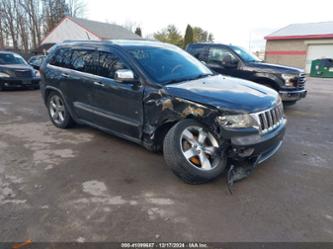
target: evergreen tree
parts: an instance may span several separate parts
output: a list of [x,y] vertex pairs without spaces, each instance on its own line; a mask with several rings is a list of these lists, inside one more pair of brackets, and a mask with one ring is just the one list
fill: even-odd
[[137,27],[135,31],[135,35],[136,34],[141,37],[142,37],[142,32],[140,27]]
[[184,47],[185,49],[187,45],[191,43],[193,43],[193,30],[191,26],[189,25],[187,25],[187,26],[184,38]]

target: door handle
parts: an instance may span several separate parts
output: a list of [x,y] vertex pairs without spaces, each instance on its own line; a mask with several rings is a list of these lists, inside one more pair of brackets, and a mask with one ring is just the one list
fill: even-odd
[[65,73],[62,73],[61,76],[65,78],[69,78],[69,74]]
[[96,81],[94,81],[93,84],[99,86],[104,87],[104,84]]

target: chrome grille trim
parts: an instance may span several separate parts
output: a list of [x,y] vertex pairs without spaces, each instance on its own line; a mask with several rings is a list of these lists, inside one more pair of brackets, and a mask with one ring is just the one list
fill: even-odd
[[304,73],[300,73],[297,79],[297,87],[300,88],[304,88],[304,87],[306,80],[306,74]]
[[273,123],[277,123],[278,120],[276,112],[276,109],[273,109],[272,112],[273,119]]
[[18,78],[28,78],[32,77],[32,70],[26,69],[22,69],[18,70],[15,70],[15,76]]
[[268,132],[274,129],[280,125],[284,119],[283,105],[282,104],[277,105],[270,109],[261,112],[250,114],[257,122],[259,125],[259,130],[261,134],[267,133]]

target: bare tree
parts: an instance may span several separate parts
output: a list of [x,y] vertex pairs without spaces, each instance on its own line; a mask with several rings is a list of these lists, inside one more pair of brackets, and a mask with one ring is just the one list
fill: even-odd
[[19,46],[23,49],[25,54],[27,54],[29,50],[29,38],[28,25],[26,21],[26,17],[21,13],[19,8],[17,8],[17,21],[16,26],[17,24],[17,30],[19,33],[20,34],[19,39]]
[[68,14],[68,8],[65,0],[43,0],[44,23],[44,33],[46,34],[50,32],[66,15],[67,12]]
[[41,28],[41,24],[42,18],[40,1],[36,0],[19,0],[20,6],[27,14],[27,21],[30,33],[31,33],[31,38],[32,46],[34,49],[38,47],[41,41],[42,32]]
[[38,48],[43,37],[48,33],[66,16],[74,16],[79,17],[84,14],[85,4],[84,0],[0,0],[0,48],[3,48],[7,46],[11,46],[16,50],[22,49],[26,52]]
[[5,47],[6,43],[6,38],[8,33],[3,20],[5,19],[4,14],[2,8],[2,2],[0,5],[0,49]]
[[67,4],[68,10],[67,15],[74,17],[83,17],[85,13],[86,3],[82,0],[67,0]]
[[1,22],[4,26],[7,31],[11,41],[14,49],[18,49],[18,32],[16,32],[17,27],[16,22],[17,24],[17,10],[16,12],[17,4],[17,0],[1,0],[0,4],[1,4],[0,8],[1,14]]
[[132,32],[134,32],[136,26],[137,28],[139,25],[137,23],[130,20],[126,20],[122,25],[119,26],[121,26]]

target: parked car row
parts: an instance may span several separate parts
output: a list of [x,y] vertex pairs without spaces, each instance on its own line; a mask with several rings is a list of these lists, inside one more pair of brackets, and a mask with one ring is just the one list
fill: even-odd
[[[282,144],[286,123],[282,102],[273,82],[280,85],[278,89],[283,98],[283,89],[301,90],[302,72],[295,69],[271,66],[258,61],[246,61],[242,50],[236,47],[232,49],[229,55],[217,49],[213,51],[206,44],[190,45],[187,50],[196,56],[199,60],[177,47],[163,43],[148,41],[79,41],[62,43],[52,48],[41,66],[41,92],[51,120],[56,127],[69,129],[74,123],[86,124],[142,145],[152,151],[163,151],[166,162],[177,176],[186,182],[195,184],[209,181],[220,175],[229,164],[243,163],[254,166],[273,156]],[[236,70],[239,78],[243,72],[243,78],[260,79],[264,80],[261,85],[243,79],[225,76],[233,74],[219,70]],[[298,80],[295,82],[286,76],[291,74]],[[292,81],[293,88],[288,88],[286,81]],[[267,75],[274,74],[275,69],[276,78]],[[199,61],[205,61],[206,65]]]

